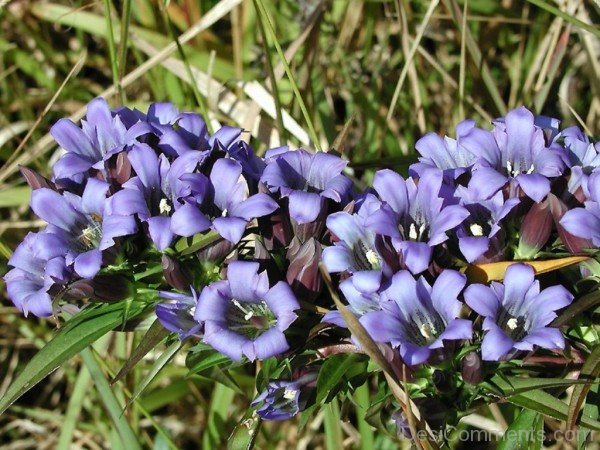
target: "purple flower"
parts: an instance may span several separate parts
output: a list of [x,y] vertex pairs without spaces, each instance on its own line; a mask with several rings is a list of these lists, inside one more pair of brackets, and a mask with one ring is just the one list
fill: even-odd
[[348,163],[337,156],[324,152],[310,153],[303,149],[289,151],[287,147],[269,150],[266,155],[267,165],[260,180],[273,192],[279,191],[281,196],[289,198],[289,208],[290,216],[300,224],[314,222],[326,206],[326,200],[329,199],[337,203],[344,203],[351,193],[352,181],[341,173]]
[[560,135],[563,139],[564,144],[568,155],[568,160],[571,170],[571,174],[569,178],[568,187],[569,192],[575,195],[579,187],[583,188],[584,193],[588,196],[587,181],[589,176],[596,168],[600,167],[600,143],[596,143],[590,142],[589,138],[576,126],[572,126],[562,131]]
[[[543,128],[537,125],[534,115],[527,108],[522,107],[511,111],[503,118],[496,121],[493,133],[497,145],[485,149],[484,159],[490,167],[481,167],[481,179],[485,180],[488,176],[497,178],[497,174],[489,173],[495,170],[504,176],[506,182],[510,182],[513,191],[518,186],[530,198],[539,203],[550,191],[550,177],[556,177],[561,175],[565,167],[564,158],[564,149],[557,144],[553,144],[547,147]],[[550,123],[550,119],[543,118],[539,125]]]
[[278,208],[278,204],[266,193],[258,193],[248,197],[248,186],[246,180],[241,177],[243,168],[241,164],[235,160],[222,158],[216,161],[210,174],[213,195],[209,207],[212,217],[215,217],[212,222],[215,229],[222,237],[235,244],[240,241],[249,222],[255,218],[261,217],[270,214]]
[[308,373],[293,381],[275,380],[269,381],[266,388],[250,405],[255,406],[262,404],[257,413],[263,420],[288,420],[305,409],[307,405],[307,401],[314,390],[314,385],[317,377],[317,373]]
[[167,302],[159,303],[156,307],[156,316],[161,323],[166,329],[179,335],[180,340],[183,340],[194,335],[197,335],[203,325],[194,319],[194,315],[198,298],[197,292],[192,288],[190,288],[192,296],[173,292],[160,291],[159,294],[161,298],[169,300]]
[[575,208],[566,212],[560,221],[560,225],[569,233],[578,237],[591,240],[595,246],[600,246],[600,172],[593,172],[589,177],[587,184],[587,188],[589,192],[589,198],[584,204],[585,208]]
[[466,277],[458,272],[446,269],[439,275],[432,288],[422,276],[415,280],[408,270],[399,272],[392,277],[390,285],[381,294],[382,310],[365,314],[360,321],[376,342],[387,342],[400,347],[400,354],[407,364],[412,366],[427,362],[433,350],[443,348],[443,340],[453,340],[470,339],[472,335],[472,323],[468,320],[458,318],[462,305],[457,299],[466,282]]
[[511,198],[505,201],[501,190],[488,199],[478,198],[478,190],[458,186],[456,192],[461,204],[469,211],[470,215],[456,231],[459,242],[459,249],[469,264],[475,262],[489,251],[494,239],[498,239],[501,228],[500,223],[519,202],[519,198]]
[[301,307],[286,282],[279,282],[270,289],[267,272],[258,273],[259,264],[255,262],[235,261],[228,265],[227,280],[215,282],[204,288],[200,295],[194,316],[197,321],[204,322],[204,339],[207,344],[236,361],[241,361],[244,354],[249,360],[264,359],[283,353],[289,348],[284,332],[298,316],[293,312]]
[[388,169],[376,172],[373,184],[379,196],[386,203],[378,210],[373,212],[366,220],[365,225],[376,233],[391,237],[395,249],[401,253],[405,266],[415,274],[426,270],[431,260],[432,248],[448,239],[447,232],[461,224],[470,214],[464,207],[457,205],[448,205],[440,195],[442,184],[442,172],[434,168],[423,173],[417,186],[413,179],[405,180],[396,173]]
[[[184,175],[191,175],[207,156],[208,152],[189,151],[174,160],[171,165],[165,155],[157,155],[155,151],[146,144],[138,143],[128,152],[128,158],[137,175],[123,184],[124,188],[109,199],[109,212],[121,216],[130,216],[137,215],[142,221],[147,223],[150,236],[155,245],[160,251],[169,247],[175,236],[189,236],[208,230],[211,226],[210,220],[203,215],[196,204],[196,198],[191,201],[179,201],[184,198],[191,196],[190,180],[183,181]],[[193,180],[196,185],[208,186],[208,181],[203,174],[193,173]]]
[[475,127],[474,120],[465,120],[456,125],[456,140],[447,136],[441,137],[435,133],[429,133],[417,141],[415,146],[420,155],[419,162],[411,166],[411,170],[420,175],[429,168],[437,168],[442,170],[453,179],[468,171],[468,169],[486,157],[485,151],[496,146],[492,132]]
[[326,248],[323,252],[323,261],[328,271],[333,273],[347,271],[351,273],[374,270],[381,271],[384,263],[376,244],[376,234],[364,225],[367,219],[380,208],[381,202],[373,195],[367,194],[357,213],[351,214],[344,212],[339,212],[329,215],[326,222],[328,230],[339,239],[334,245]]
[[[380,291],[382,280],[381,272],[375,271],[364,271],[357,273],[341,282],[339,287],[348,303],[348,309],[359,318],[370,312],[381,311],[382,298]],[[322,322],[331,323],[341,327],[346,328],[347,326],[339,311],[334,310],[325,314],[322,319]],[[385,301],[388,300],[386,296]]]
[[19,310],[27,316],[29,312],[39,317],[52,315],[52,298],[49,293],[50,289],[56,284],[62,284],[68,281],[70,275],[65,264],[65,260],[59,247],[46,247],[44,239],[39,238],[46,233],[43,231],[39,233],[29,233],[15,251],[9,260],[8,265],[14,267],[3,277],[6,283],[8,296]]
[[137,230],[137,226],[133,217],[120,216],[105,214],[106,197],[109,187],[107,183],[90,177],[87,182],[83,193],[81,197],[69,192],[59,193],[46,187],[33,191],[31,199],[31,208],[37,215],[48,223],[46,230],[40,237],[48,249],[60,250],[65,259],[68,266],[74,263],[74,271],[83,278],[93,278],[101,268],[102,262],[102,251],[115,245],[114,238],[134,234]]
[[476,312],[484,317],[483,328],[486,332],[482,344],[482,356],[484,360],[497,361],[503,359],[513,350],[531,351],[535,345],[548,349],[564,349],[564,339],[559,329],[547,327],[557,316],[555,311],[569,305],[574,298],[563,286],[552,286],[540,291],[539,282],[535,280],[533,268],[527,264],[518,263],[510,266],[505,272],[504,283],[492,282],[490,286],[479,284],[473,284],[466,289],[464,295],[466,303]]
[[86,118],[81,121],[81,128],[67,119],[61,119],[51,128],[50,132],[56,141],[67,153],[61,157],[54,167],[54,179],[72,178],[76,175],[86,172],[91,168],[101,170],[105,169],[104,163],[110,156],[121,151],[128,145],[132,144],[136,138],[150,131],[147,125],[141,122],[136,123],[128,129],[123,123],[119,114],[112,114],[105,99],[99,98],[93,100],[88,104]]

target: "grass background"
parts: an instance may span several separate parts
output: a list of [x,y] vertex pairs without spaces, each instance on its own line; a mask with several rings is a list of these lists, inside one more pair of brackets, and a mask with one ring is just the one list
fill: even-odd
[[[0,1],[0,271],[4,273],[8,257],[27,231],[41,226],[28,211],[29,191],[17,173],[21,163],[48,175],[58,152],[47,130],[60,117],[82,118],[87,101],[102,94],[113,106],[124,104],[145,110],[151,101],[172,101],[182,110],[195,110],[211,118],[211,125],[227,124],[243,127],[259,152],[280,144],[342,150],[357,177],[368,182],[374,168],[393,167],[403,173],[414,158],[414,142],[427,131],[452,134],[456,123],[469,116],[483,125],[522,103],[539,114],[560,117],[565,124],[580,124],[594,137],[600,130],[600,37],[598,3],[593,1],[509,0],[432,1],[384,0],[186,0]],[[183,358],[178,356],[156,376],[123,415],[120,410],[158,364],[175,350],[160,346],[111,392],[105,379],[118,371],[140,338],[135,333],[113,333],[49,377],[0,417],[0,447],[17,449],[126,448],[122,433],[140,436],[145,448],[220,448],[244,414],[253,395],[253,377],[239,376],[239,392],[207,378],[187,378]],[[354,406],[340,408],[336,401],[301,428],[293,421],[263,428],[257,447],[272,449],[301,448],[397,448],[397,443],[387,435],[375,434],[363,420],[370,393],[365,386],[356,393]],[[0,397],[25,361],[52,337],[53,320],[23,319],[2,293],[0,309]],[[474,419],[478,427],[507,426],[515,410],[494,408],[480,411]]]

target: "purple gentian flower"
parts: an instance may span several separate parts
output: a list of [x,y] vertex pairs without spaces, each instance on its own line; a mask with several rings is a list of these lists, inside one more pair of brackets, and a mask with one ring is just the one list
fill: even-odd
[[492,132],[475,127],[475,122],[471,119],[460,122],[456,127],[456,140],[447,136],[441,137],[435,133],[429,133],[417,141],[415,147],[421,156],[418,163],[412,165],[410,170],[420,176],[426,169],[437,168],[442,170],[452,179],[456,178],[487,156],[484,152],[496,146]]
[[[355,274],[341,282],[339,286],[348,304],[348,309],[359,318],[370,312],[381,310],[381,305],[382,301],[380,293],[380,289],[382,282],[381,272],[375,271],[364,271]],[[331,323],[343,328],[347,327],[346,323],[338,310],[334,310],[325,314],[322,319],[322,322]]]
[[160,291],[158,296],[169,301],[160,303],[156,307],[156,315],[161,324],[168,330],[179,335],[180,340],[183,340],[194,335],[197,335],[203,325],[194,319],[194,315],[198,298],[197,292],[191,287],[191,295],[184,294],[173,292]]
[[493,132],[496,142],[496,147],[492,146],[481,150],[482,159],[491,167],[482,167],[477,170],[482,171],[481,180],[489,182],[488,177],[497,178],[497,174],[490,173],[495,170],[505,177],[505,182],[510,182],[513,189],[519,186],[525,195],[537,202],[541,202],[550,191],[550,178],[560,176],[565,168],[564,156],[564,149],[558,145],[553,144],[547,147],[543,128],[537,125],[534,115],[526,108],[522,107],[511,111],[503,118],[496,121]]
[[39,317],[51,316],[52,312],[52,298],[48,292],[54,285],[67,283],[70,275],[66,267],[65,260],[60,247],[52,246],[48,247],[40,237],[44,235],[45,231],[38,233],[29,233],[15,251],[8,261],[8,265],[14,267],[4,277],[7,288],[8,296],[17,308],[27,316],[29,312]]
[[416,274],[426,270],[431,260],[433,247],[446,241],[448,237],[447,232],[460,224],[469,216],[469,212],[461,205],[447,205],[444,199],[439,196],[442,186],[442,172],[434,168],[423,173],[417,185],[413,179],[405,180],[396,173],[388,169],[376,172],[373,184],[379,196],[386,203],[378,210],[373,212],[366,220],[366,226],[378,234],[391,237],[395,249],[400,252],[404,263],[409,270]]
[[463,303],[456,299],[466,284],[466,277],[461,273],[450,270],[443,270],[431,288],[423,276],[415,280],[409,271],[401,271],[393,275],[390,285],[381,293],[382,303],[382,310],[365,314],[360,320],[363,325],[376,342],[389,342],[395,347],[399,346],[402,358],[410,366],[421,364],[428,360],[433,350],[443,348],[443,340],[455,340],[470,339],[472,335],[472,323],[468,320],[458,318]]
[[600,143],[596,143],[590,142],[589,138],[576,126],[572,126],[559,133],[563,140],[568,156],[571,173],[568,184],[568,191],[575,195],[579,187],[581,187],[585,195],[590,195],[587,186],[587,181],[589,176],[596,168],[600,167]]
[[278,205],[268,194],[258,193],[248,197],[248,186],[246,181],[242,176],[242,164],[232,159],[221,158],[215,162],[210,174],[213,196],[208,206],[204,200],[205,207],[211,211],[211,216],[215,217],[212,222],[214,228],[222,237],[235,244],[239,242],[249,222],[255,218],[262,217],[271,213],[277,209]]
[[266,272],[258,273],[259,264],[255,262],[235,261],[228,265],[227,280],[215,282],[202,289],[193,318],[204,323],[204,341],[220,352],[236,361],[241,361],[244,354],[249,360],[265,359],[282,353],[290,349],[284,333],[298,316],[293,312],[301,307],[288,284],[279,282],[269,289],[269,280]]
[[105,170],[104,162],[114,154],[120,152],[127,146],[135,142],[136,138],[149,132],[150,128],[146,124],[139,122],[128,128],[124,125],[119,114],[112,114],[105,99],[99,98],[93,100],[88,104],[86,118],[81,121],[81,128],[67,119],[61,119],[51,128],[50,132],[56,141],[67,153],[58,160],[54,167],[54,179],[72,178],[76,175],[86,172],[91,168]]
[[137,226],[133,217],[105,214],[106,196],[109,189],[108,183],[90,177],[87,181],[82,197],[68,192],[62,194],[47,188],[38,189],[33,191],[31,199],[31,207],[35,214],[47,222],[46,232],[40,236],[49,248],[61,248],[68,266],[74,263],[74,271],[83,278],[93,278],[101,268],[102,262],[102,251],[114,246],[114,238],[134,234],[137,230]]
[[508,267],[505,274],[504,283],[492,282],[490,287],[480,284],[473,284],[465,290],[464,297],[467,304],[476,312],[484,317],[483,328],[486,332],[482,344],[482,359],[492,361],[498,361],[504,358],[513,350],[531,351],[535,345],[548,349],[564,349],[564,339],[559,329],[547,327],[557,316],[555,311],[569,305],[573,299],[573,295],[562,286],[552,286],[540,291],[539,281],[535,281],[533,268],[527,264],[517,263]]
[[384,264],[383,259],[377,250],[376,235],[373,231],[365,226],[365,221],[381,206],[381,202],[371,194],[367,194],[364,199],[357,213],[338,212],[328,216],[326,223],[328,230],[340,240],[323,250],[323,261],[328,271],[333,273],[347,271],[351,273],[374,270],[381,271]]
[[[137,175],[123,184],[124,188],[109,199],[109,211],[113,214],[128,216],[136,215],[143,221],[147,223],[150,236],[155,245],[161,251],[170,246],[175,236],[189,236],[208,230],[211,226],[210,220],[203,215],[196,204],[196,199],[187,202],[179,200],[192,194],[189,181],[183,181],[184,175],[191,175],[206,157],[208,152],[189,151],[174,160],[171,165],[165,155],[157,155],[155,151],[146,144],[138,143],[128,152],[129,160]],[[194,180],[197,186],[199,178],[208,187],[208,181],[204,175],[193,173]]]
[[256,412],[263,420],[276,420],[280,421],[290,419],[305,409],[311,392],[314,388],[317,377],[317,373],[308,373],[293,381],[277,380],[269,381],[266,388],[251,404],[251,406],[263,405]]
[[337,203],[343,203],[350,197],[352,181],[341,173],[348,163],[337,156],[324,152],[310,153],[303,149],[289,151],[287,147],[269,150],[266,155],[267,165],[260,180],[273,192],[279,191],[281,196],[289,198],[289,208],[290,216],[300,224],[308,223],[315,221],[324,208],[327,198]]
[[468,263],[472,263],[485,254],[490,248],[491,241],[495,238],[501,230],[500,221],[506,217],[509,213],[520,201],[518,198],[510,198],[504,201],[504,196],[502,191],[498,191],[489,199],[478,199],[475,191],[459,185],[455,193],[460,198],[460,203],[469,211],[470,215],[456,231],[459,242],[459,248]]
[[589,198],[584,204],[585,208],[575,208],[566,212],[559,223],[570,233],[575,236],[591,240],[595,246],[600,246],[600,172],[594,172],[588,177],[587,188],[589,194]]

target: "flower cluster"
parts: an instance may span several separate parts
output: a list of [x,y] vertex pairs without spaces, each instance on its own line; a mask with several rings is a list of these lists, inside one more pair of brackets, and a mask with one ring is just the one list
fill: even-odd
[[[420,160],[410,167],[408,179],[389,169],[376,171],[371,188],[357,193],[345,171],[347,162],[338,154],[283,147],[267,150],[262,158],[245,142],[242,130],[224,126],[211,135],[200,115],[180,112],[170,104],[152,104],[146,113],[125,108],[110,110],[103,99],[93,100],[80,126],[62,118],[50,131],[63,151],[50,180],[28,169],[21,170],[33,190],[30,208],[48,224],[40,233],[29,233],[8,262],[12,268],[5,276],[9,297],[22,312],[46,317],[65,302],[133,300],[153,305],[159,322],[181,339],[198,339],[237,363],[279,357],[302,361],[304,372],[291,379],[272,380],[254,402],[263,419],[288,419],[310,403],[323,353],[314,348],[348,343],[359,353],[363,344],[346,329],[347,324],[323,283],[320,267],[330,273],[350,311],[391,358],[400,358],[408,367],[435,366],[460,355],[496,362],[518,357],[539,347],[553,351],[565,348],[562,330],[550,327],[558,311],[571,303],[574,295],[562,285],[535,279],[536,271],[527,262],[546,255],[585,254],[600,245],[600,149],[575,127],[560,130],[558,120],[535,116],[525,108],[513,110],[487,130],[467,119],[456,126],[456,138],[427,134],[415,144]],[[502,281],[480,284],[464,275],[464,267],[504,261],[511,262]],[[106,279],[129,286],[106,294]],[[327,331],[316,340],[315,327]]]

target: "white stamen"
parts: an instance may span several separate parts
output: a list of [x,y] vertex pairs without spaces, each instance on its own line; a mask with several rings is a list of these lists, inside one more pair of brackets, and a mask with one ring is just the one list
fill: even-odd
[[295,398],[297,391],[298,390],[292,389],[285,389],[283,396],[285,399],[292,400]]
[[197,306],[192,306],[190,309],[190,313],[193,317],[195,315],[196,307]]
[[160,200],[159,205],[159,210],[160,214],[168,214],[171,212],[172,208],[168,203],[168,200],[164,198]]
[[514,330],[517,328],[518,324],[518,320],[516,318],[512,318],[507,321],[507,325],[510,330]]
[[249,312],[245,314],[244,319],[247,320],[248,320],[254,316],[254,312],[253,311],[249,311]]
[[374,250],[370,249],[365,253],[365,256],[367,260],[372,266],[379,265],[380,261],[380,257],[379,256]]
[[483,236],[483,229],[481,225],[477,224],[471,224],[470,226],[470,230],[473,236],[479,237]]
[[512,174],[513,172],[512,165],[510,161],[507,161],[506,166],[508,174]]
[[418,239],[418,235],[415,224],[413,223],[410,224],[409,233],[409,239],[416,240]]
[[227,215],[228,210],[226,209],[225,208],[222,212],[221,216],[224,217],[228,216]]
[[422,336],[426,339],[430,339],[432,337],[432,333],[436,330],[433,330],[431,326],[427,323],[423,323],[419,328],[419,330]]
[[87,240],[91,240],[95,235],[95,227],[91,226],[84,228],[82,232],[82,237]]
[[419,239],[421,239],[426,228],[426,224],[422,224],[419,229],[418,238]]
[[530,174],[533,173],[534,169],[534,165],[532,164],[531,166],[526,173],[526,174]]

